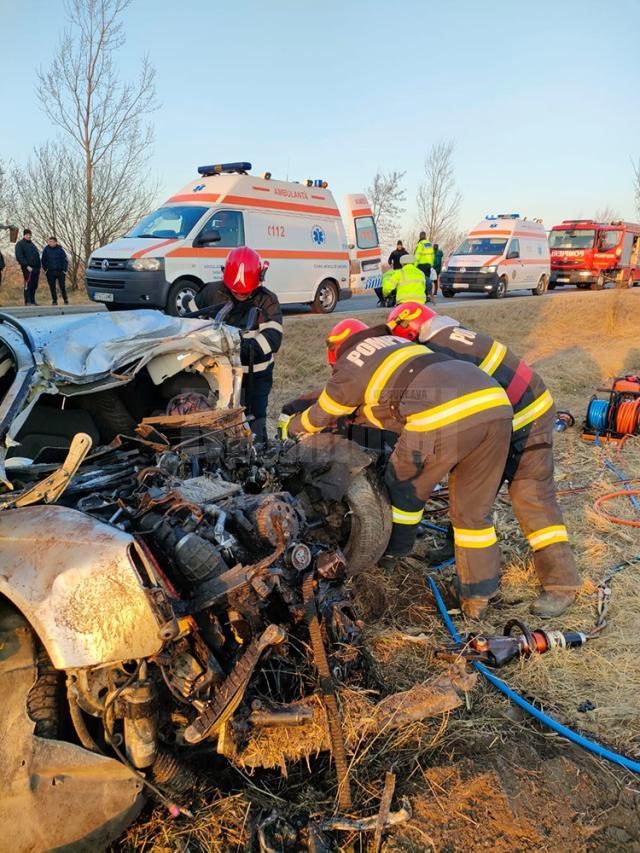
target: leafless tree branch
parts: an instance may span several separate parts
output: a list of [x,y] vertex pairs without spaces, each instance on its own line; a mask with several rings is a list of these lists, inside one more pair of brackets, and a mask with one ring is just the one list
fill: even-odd
[[[81,187],[82,201],[76,208],[81,209],[83,220],[82,260],[86,261],[105,233],[115,232],[134,210],[140,209],[141,197],[147,198],[151,190],[146,180],[145,168],[153,133],[144,120],[157,106],[155,90],[155,72],[147,57],[143,58],[138,78],[132,82],[122,82],[118,77],[116,56],[125,39],[122,16],[133,0],[67,0],[65,7],[68,25],[51,66],[38,72],[37,96],[44,111],[55,126],[60,128],[76,147],[79,156],[73,155],[74,170],[82,159],[84,173]],[[145,185],[141,191],[131,189],[139,183]],[[133,193],[131,201],[121,197]],[[129,185],[124,178],[134,180]]]
[[453,161],[455,142],[451,139],[438,142],[431,147],[425,162],[425,179],[418,189],[416,199],[418,214],[421,223],[421,230],[425,230],[430,241],[445,244],[450,241],[450,234],[455,231],[462,197],[461,193],[456,189]]
[[401,185],[406,173],[397,171],[383,172],[378,170],[366,192],[376,223],[380,240],[384,249],[389,248],[398,238],[398,230],[400,219],[405,209],[406,194]]

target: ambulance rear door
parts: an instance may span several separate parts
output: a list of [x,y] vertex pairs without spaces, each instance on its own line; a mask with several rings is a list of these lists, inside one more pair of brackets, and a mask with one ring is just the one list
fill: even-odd
[[351,274],[350,283],[352,290],[359,289],[369,290],[380,286],[382,273],[381,262],[381,250],[375,220],[368,201],[363,193],[345,195],[345,209],[346,213],[345,222],[349,246]]

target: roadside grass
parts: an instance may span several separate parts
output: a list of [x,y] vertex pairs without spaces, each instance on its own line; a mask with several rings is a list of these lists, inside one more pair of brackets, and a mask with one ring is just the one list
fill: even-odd
[[[0,285],[0,307],[20,306],[24,304],[23,278],[19,267],[11,260],[5,257],[6,266],[2,273],[2,281]],[[77,289],[72,290],[67,276],[67,292],[70,304],[81,304],[91,302],[82,283]],[[36,301],[42,305],[49,305],[51,301],[49,288],[45,274],[41,271],[39,278],[39,283],[36,295]]]

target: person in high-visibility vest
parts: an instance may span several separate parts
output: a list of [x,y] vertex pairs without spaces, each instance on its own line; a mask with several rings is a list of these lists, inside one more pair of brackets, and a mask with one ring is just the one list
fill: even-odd
[[[463,327],[458,320],[442,315],[421,304],[410,303],[398,306],[389,314],[387,325],[394,335],[426,346],[428,351],[433,351],[473,364],[495,380],[505,391],[514,411],[510,451],[503,477],[508,484],[513,511],[532,549],[534,566],[543,589],[542,593],[532,605],[532,612],[543,619],[559,617],[573,602],[581,585],[562,512],[557,499],[554,472],[553,438],[556,415],[553,400],[542,378],[514,352],[492,337]],[[442,562],[452,556],[452,541],[437,554],[437,561]]]
[[[393,292],[395,285],[391,285],[391,280],[395,271],[394,269],[390,267],[383,273],[380,287],[375,288],[375,292],[378,299],[378,305],[383,307],[387,305],[385,293],[385,290]],[[389,305],[394,304],[389,301]]]
[[435,255],[434,245],[427,239],[425,231],[421,231],[414,252],[418,268],[424,273],[427,283],[427,294],[431,296],[431,286],[430,275],[431,269],[434,263]]
[[414,256],[407,254],[401,257],[401,269],[393,271],[382,284],[382,295],[386,299],[394,295],[396,304],[400,304],[409,301],[414,301],[423,304],[427,302],[427,283],[424,274],[416,265],[416,260]]

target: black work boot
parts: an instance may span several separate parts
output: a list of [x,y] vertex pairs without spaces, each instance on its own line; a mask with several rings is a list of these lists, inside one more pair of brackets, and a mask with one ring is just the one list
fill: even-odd
[[576,598],[577,593],[574,591],[543,591],[540,595],[531,605],[530,612],[544,619],[557,617],[561,615],[572,605]]
[[438,566],[449,561],[455,556],[454,541],[454,533],[452,524],[448,523],[445,542],[438,548],[431,549],[427,551],[424,557],[425,562],[428,566],[433,567]]

